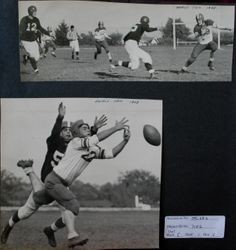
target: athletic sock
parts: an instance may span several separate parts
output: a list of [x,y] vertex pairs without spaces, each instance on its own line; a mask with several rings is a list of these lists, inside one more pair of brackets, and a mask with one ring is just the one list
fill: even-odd
[[8,223],[10,227],[13,227],[16,223],[20,221],[20,220],[18,216],[18,211],[16,211],[11,218],[10,218]]
[[69,233],[68,234],[68,239],[71,239],[80,235],[76,232],[71,232]]
[[109,62],[113,62],[112,61],[111,53],[109,52],[107,53],[109,61]]
[[62,218],[57,219],[54,223],[51,224],[51,228],[53,231],[57,231],[58,229],[66,227],[65,226],[65,225],[62,220]]
[[152,69],[152,65],[149,63],[144,63],[145,66],[148,72],[149,71]]

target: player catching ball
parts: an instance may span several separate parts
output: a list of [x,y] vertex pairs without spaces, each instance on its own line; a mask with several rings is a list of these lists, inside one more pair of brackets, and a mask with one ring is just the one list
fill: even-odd
[[20,34],[20,39],[23,46],[27,54],[23,56],[23,63],[26,64],[28,60],[30,61],[31,65],[33,68],[35,73],[38,73],[37,62],[39,60],[40,56],[39,50],[39,46],[36,40],[37,40],[37,32],[39,31],[44,34],[50,36],[50,33],[42,27],[39,20],[36,16],[37,12],[37,8],[34,6],[30,6],[28,9],[28,16],[23,17],[20,22],[19,32]]
[[104,23],[100,21],[98,24],[98,28],[95,29],[94,37],[95,39],[96,52],[94,54],[94,58],[96,61],[98,54],[101,54],[101,48],[103,47],[107,54],[110,63],[111,61],[112,63],[112,59],[111,54],[108,47],[108,43],[107,43],[106,39],[110,39],[111,41],[111,37],[107,35],[106,30],[105,26],[104,28]]
[[215,21],[209,20],[211,19],[204,20],[204,16],[201,13],[196,15],[196,21],[197,23],[194,28],[193,33],[194,31],[193,37],[197,38],[199,40],[198,41],[195,47],[194,47],[190,57],[180,71],[180,73],[184,73],[188,72],[188,67],[195,62],[197,58],[202,52],[206,50],[210,50],[210,57],[208,62],[208,66],[210,70],[214,70],[215,69],[214,64],[214,55],[217,49],[217,45],[213,40],[213,28],[215,28],[223,30],[231,30],[227,28],[218,28],[214,22]]
[[115,68],[117,66],[122,66],[128,68],[132,70],[138,69],[138,68],[140,64],[140,59],[143,61],[145,66],[147,70],[150,74],[150,78],[154,78],[155,71],[152,66],[152,59],[150,55],[145,51],[139,47],[139,43],[142,36],[144,32],[151,32],[156,31],[159,29],[157,27],[153,28],[149,27],[149,25],[150,19],[146,16],[142,16],[140,20],[140,23],[135,24],[131,29],[129,33],[124,37],[124,44],[125,49],[129,55],[130,61],[124,61],[120,60],[111,65],[111,68]]

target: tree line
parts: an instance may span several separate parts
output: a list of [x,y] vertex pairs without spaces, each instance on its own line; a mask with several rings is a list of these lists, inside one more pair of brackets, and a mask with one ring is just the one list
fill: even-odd
[[[169,18],[164,26],[160,28],[162,35],[158,40],[158,44],[163,45],[173,45],[173,18]],[[68,46],[69,42],[66,37],[67,32],[70,30],[64,19],[58,26],[55,30],[55,43],[59,46]],[[191,41],[196,40],[188,37],[192,33],[190,28],[189,28],[184,24],[180,25],[176,25],[176,38],[182,41]],[[88,33],[81,33],[80,35],[82,39],[79,38],[80,45],[85,45],[92,46],[95,42],[93,32],[89,31]],[[122,40],[123,34],[117,32],[109,34],[111,40],[107,39],[108,45],[113,46],[122,45]],[[234,32],[225,31],[221,31],[221,44],[224,45],[233,44],[234,38]],[[182,18],[175,19],[175,23],[183,23]],[[217,35],[218,34],[214,33],[214,39],[217,43]],[[149,38],[150,42],[153,40]]]
[[[116,182],[114,183],[107,182],[106,184],[100,186],[82,182],[78,180],[70,187],[78,199],[81,206],[86,207],[135,207],[134,198],[136,194],[141,198],[143,203],[149,204],[153,207],[157,207],[160,201],[160,183],[159,179],[149,172],[144,170],[134,170],[132,171],[128,171],[121,173]],[[0,198],[1,206],[19,206],[23,205],[32,189],[30,184],[24,182],[21,178],[17,177],[12,173],[6,170],[1,170],[1,193]]]

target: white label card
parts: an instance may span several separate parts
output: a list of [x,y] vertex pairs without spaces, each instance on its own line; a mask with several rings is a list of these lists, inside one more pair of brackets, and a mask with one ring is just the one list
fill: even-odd
[[164,237],[167,238],[224,238],[225,226],[225,216],[166,216],[165,219],[165,226]]

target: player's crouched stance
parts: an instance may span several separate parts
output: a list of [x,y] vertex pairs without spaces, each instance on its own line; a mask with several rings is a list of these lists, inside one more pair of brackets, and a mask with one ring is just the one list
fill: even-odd
[[125,49],[129,55],[130,61],[124,61],[120,60],[111,65],[111,69],[115,68],[117,66],[122,66],[128,68],[132,70],[138,69],[140,64],[140,59],[143,61],[147,71],[150,73],[150,78],[153,78],[155,75],[155,71],[152,66],[152,59],[150,55],[145,51],[138,46],[138,44],[144,32],[151,32],[156,31],[159,29],[157,28],[153,28],[149,27],[149,24],[150,20],[147,16],[143,16],[140,20],[140,23],[135,24],[131,29],[129,33],[124,37],[124,44]]
[[28,16],[23,17],[20,22],[20,29],[19,27],[20,33],[20,39],[23,46],[27,54],[23,56],[23,64],[26,64],[28,60],[30,61],[31,65],[33,68],[35,73],[38,73],[37,62],[39,60],[40,56],[39,50],[39,46],[37,42],[37,35],[38,31],[39,31],[44,34],[50,36],[50,33],[42,27],[39,20],[36,16],[37,12],[37,8],[34,6],[30,6],[28,9]]
[[196,15],[196,21],[197,23],[194,28],[193,32],[193,36],[198,39],[198,41],[195,47],[194,47],[190,57],[182,68],[179,73],[185,73],[188,71],[188,67],[193,64],[201,53],[206,50],[210,50],[210,57],[207,66],[208,66],[210,70],[215,70],[214,63],[214,55],[217,49],[217,45],[213,40],[213,29],[227,30],[231,30],[227,28],[219,28],[213,21],[209,19],[205,20],[203,14],[200,13]]
[[[31,160],[25,161],[19,161],[17,165],[23,168],[27,175],[29,176],[34,192],[33,198],[38,207],[45,204],[48,204],[55,200],[66,209],[68,216],[73,219],[69,221],[65,221],[68,229],[68,247],[72,248],[78,245],[83,245],[87,243],[88,239],[81,240],[78,233],[76,232],[73,218],[79,214],[79,204],[73,192],[68,188],[74,181],[85,169],[93,159],[108,159],[116,157],[123,149],[129,140],[130,138],[130,132],[128,126],[126,125],[127,121],[124,117],[120,122],[116,122],[115,126],[100,132],[96,135],[91,136],[91,131],[89,125],[80,120],[76,121],[72,126],[71,130],[73,138],[68,145],[64,156],[57,166],[54,167],[52,172],[48,174],[45,180],[45,186],[40,189],[34,189],[34,183],[31,179],[32,167],[33,162]],[[120,130],[124,130],[123,136],[123,140],[112,149],[110,150],[100,148],[97,144]]]

